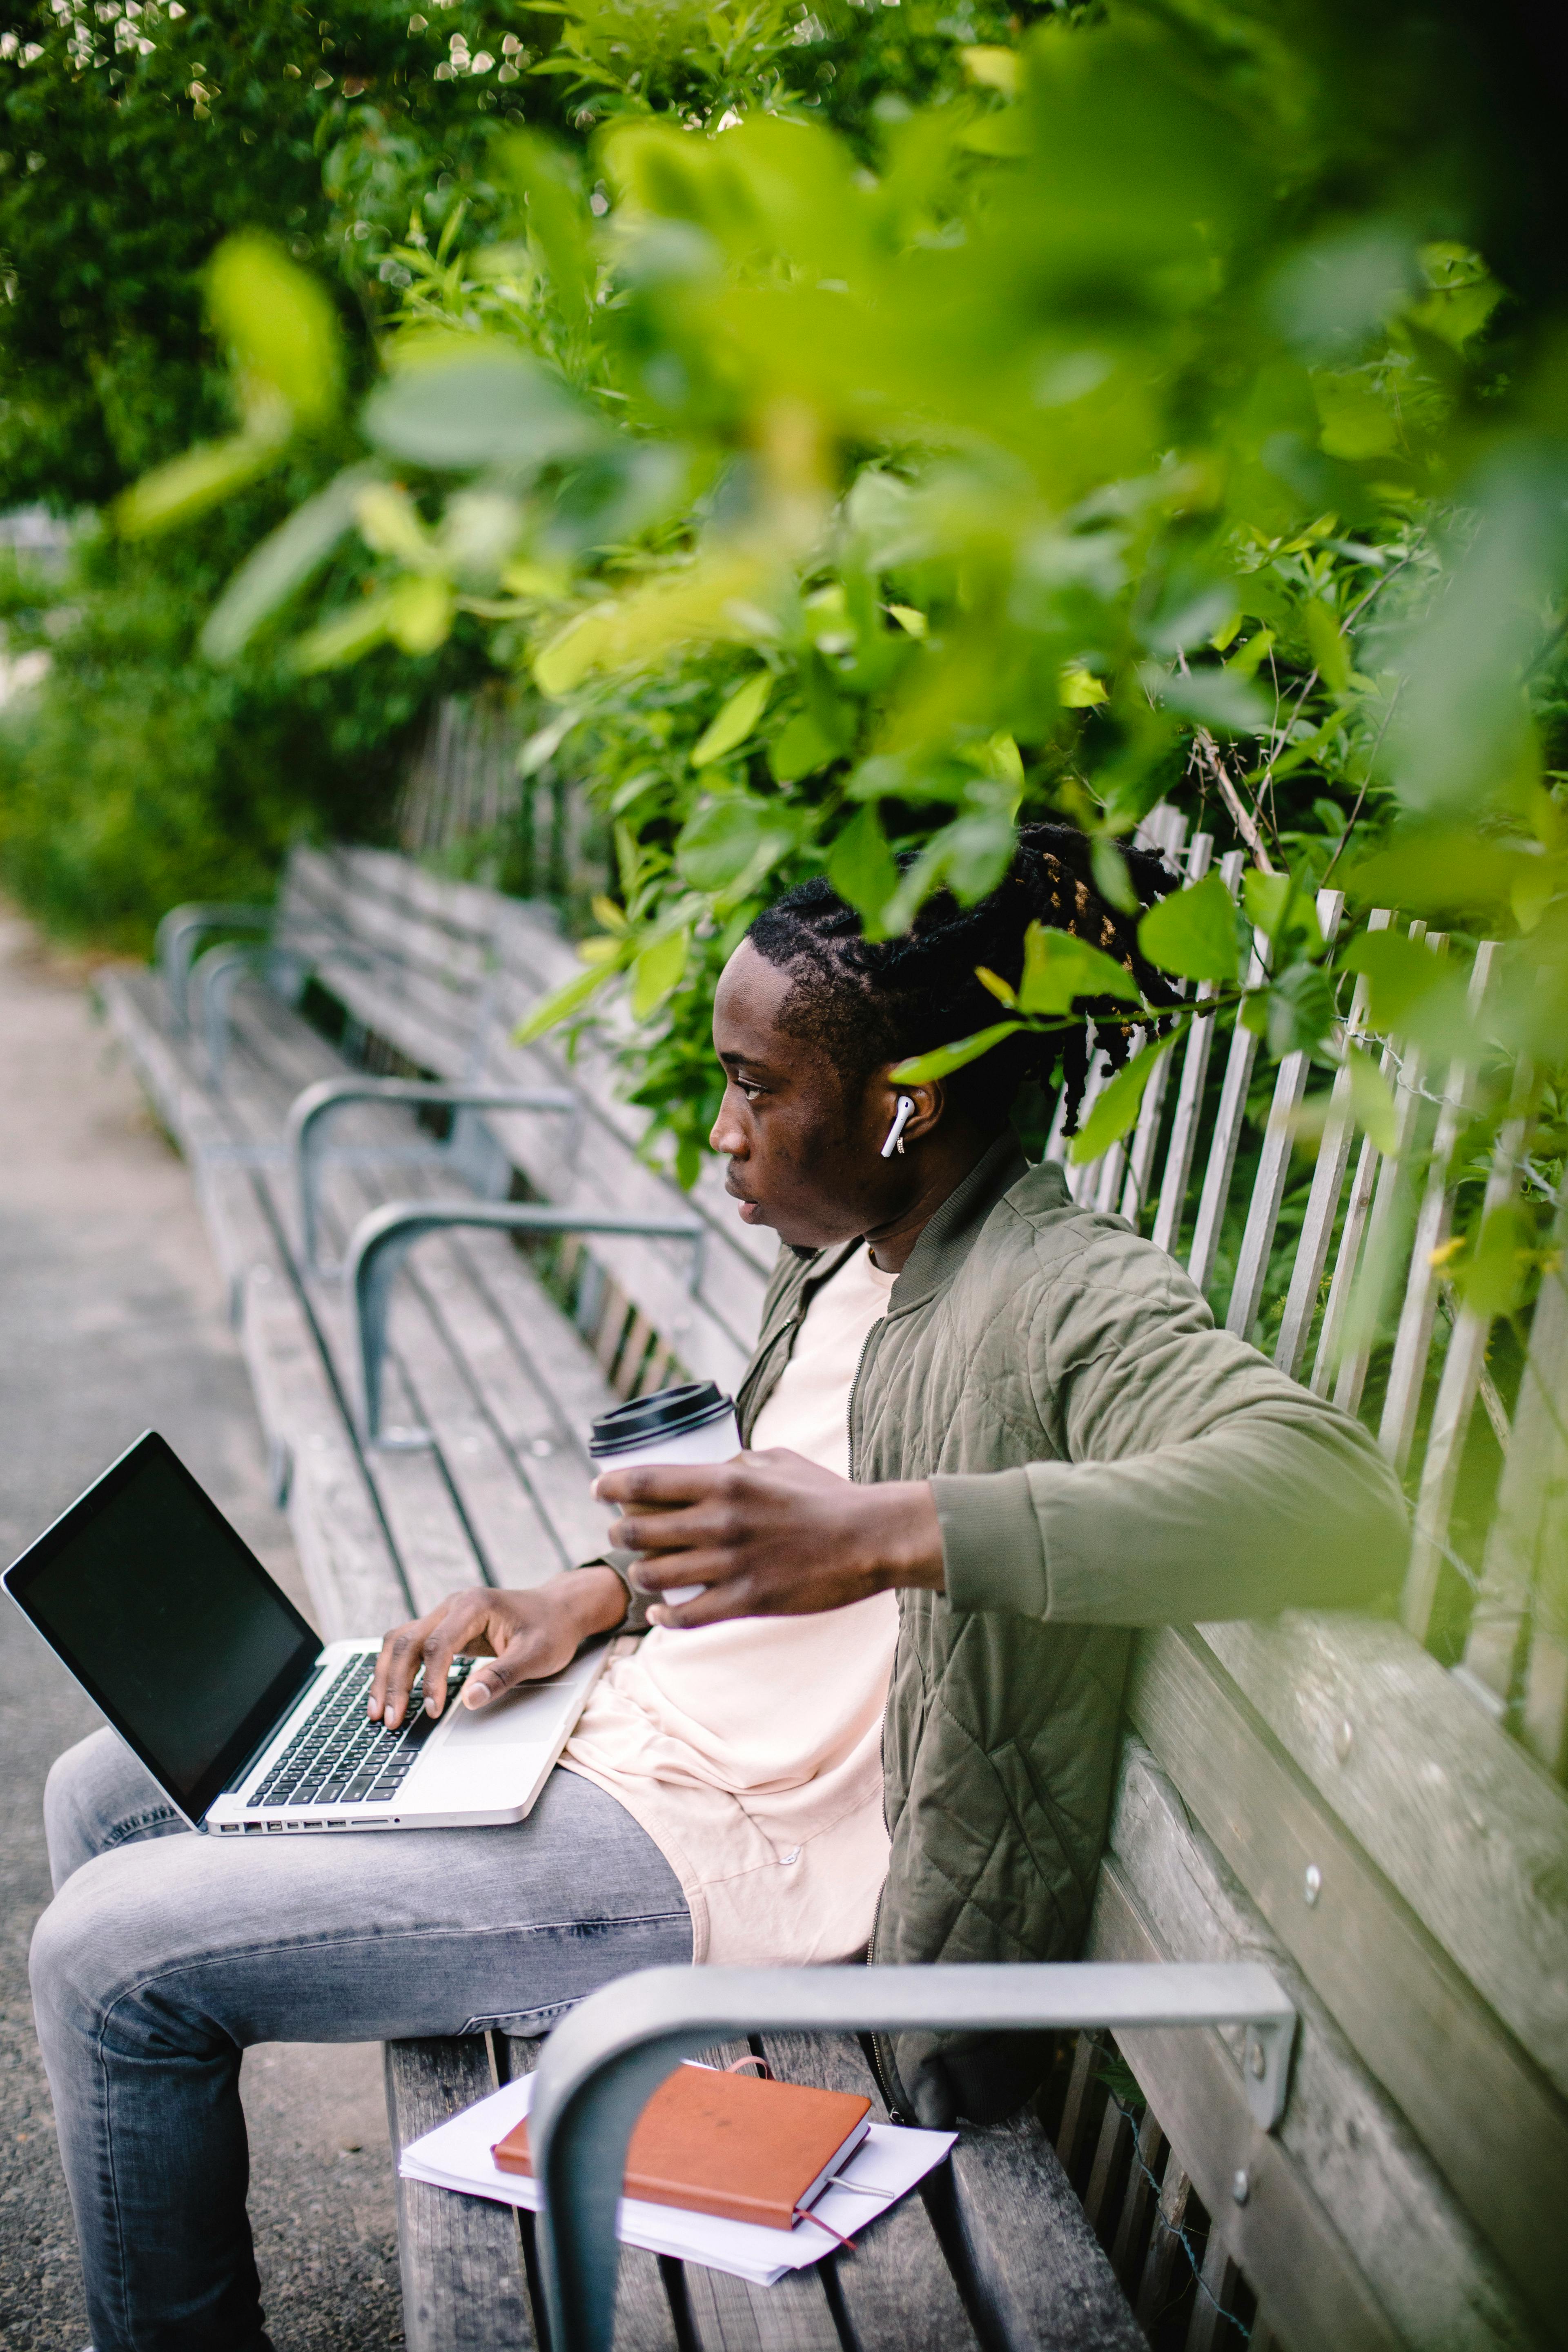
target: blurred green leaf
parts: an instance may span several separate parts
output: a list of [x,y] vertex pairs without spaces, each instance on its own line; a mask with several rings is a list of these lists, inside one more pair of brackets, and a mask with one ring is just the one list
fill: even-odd
[[293,666],[301,675],[310,676],[351,663],[388,639],[397,608],[395,590],[357,599],[299,639],[292,650]]
[[1439,987],[1445,976],[1441,960],[1426,943],[1411,940],[1406,934],[1391,929],[1365,933],[1352,941],[1338,959],[1344,971],[1366,975],[1369,983],[1369,1024],[1382,1032],[1398,1032],[1405,1027],[1415,1005]]
[[694,769],[714,762],[744,742],[754,731],[770,698],[773,683],[773,674],[764,668],[752,674],[730,696],[691,751],[691,763]]
[[1353,1117],[1377,1150],[1385,1155],[1393,1155],[1397,1144],[1397,1114],[1393,1094],[1376,1061],[1360,1048],[1351,1045],[1345,1054],[1351,1079],[1351,1101]]
[[1060,698],[1064,708],[1076,709],[1092,708],[1108,700],[1108,690],[1100,680],[1081,665],[1068,665],[1062,672],[1060,683]]
[[1278,1059],[1296,1051],[1312,1051],[1328,1041],[1336,1021],[1336,1001],[1331,979],[1319,966],[1300,961],[1289,966],[1269,982],[1267,997],[1268,1012],[1267,1037],[1270,1053]]
[[608,982],[622,966],[623,958],[611,957],[574,975],[549,992],[512,1031],[512,1043],[521,1046],[532,1043],[564,1018],[582,1010],[592,996]]
[[723,891],[754,868],[759,856],[771,853],[770,864],[787,849],[793,836],[787,817],[753,799],[736,796],[717,801],[688,820],[676,844],[676,862],[682,877],[695,888],[708,892]]
[[1251,867],[1243,877],[1243,901],[1248,920],[1279,950],[1292,945],[1308,957],[1321,953],[1323,943],[1312,898],[1288,874],[1267,874]]
[[200,641],[202,651],[215,664],[235,661],[255,633],[322,564],[354,521],[357,498],[374,472],[370,466],[348,467],[258,544],[229,583],[204,625]]
[[602,428],[556,376],[536,362],[500,344],[489,352],[464,349],[460,359],[426,357],[405,366],[373,391],[362,413],[363,428],[369,441],[394,457],[438,470],[468,471],[500,464],[533,468],[593,451],[603,441]]
[[1450,1276],[1466,1308],[1487,1319],[1513,1314],[1522,1300],[1532,1259],[1533,1228],[1517,1202],[1504,1202],[1488,1213],[1471,1248],[1451,1264]]
[[1210,873],[1190,887],[1171,892],[1142,917],[1138,929],[1139,945],[1149,961],[1162,970],[1192,980],[1229,983],[1237,981],[1240,971],[1236,905],[1220,874]]
[[875,803],[867,803],[858,809],[835,838],[827,859],[826,877],[835,892],[861,916],[868,936],[880,936],[880,919],[899,883],[899,869],[889,847]]
[[449,581],[436,575],[416,575],[404,579],[391,593],[387,633],[403,652],[413,655],[429,654],[444,644],[450,632],[456,607]]
[[272,429],[240,435],[218,443],[199,446],[146,475],[120,497],[111,509],[115,525],[122,538],[134,539],[154,534],[193,519],[223,502],[277,466],[287,444],[289,420],[286,412],[273,412]]
[[1185,676],[1170,677],[1161,672],[1152,689],[1163,707],[1222,733],[1244,735],[1260,732],[1268,723],[1271,707],[1258,689],[1233,668],[1201,667]]
[[270,430],[269,421],[280,408],[293,423],[318,425],[336,414],[342,393],[341,336],[331,301],[318,281],[300,269],[268,237],[248,231],[225,241],[215,255],[208,276],[208,299],[214,322],[234,356],[240,402],[247,422]]
[[1341,696],[1348,690],[1351,672],[1351,649],[1335,619],[1320,599],[1312,598],[1305,606],[1305,623],[1309,646],[1318,671],[1331,692]]
[[1096,1160],[1131,1130],[1137,1119],[1146,1088],[1153,1071],[1175,1041],[1168,1035],[1148,1044],[1100,1089],[1071,1145],[1069,1158],[1076,1166]]
[[776,782],[790,784],[822,769],[837,755],[837,746],[825,734],[810,713],[802,711],[790,719],[769,747],[769,767]]
[[1125,859],[1114,841],[1104,835],[1096,835],[1090,843],[1091,870],[1097,889],[1107,903],[1123,913],[1138,912],[1140,902],[1131,881]]
[[682,928],[650,944],[637,955],[632,966],[631,1012],[638,1021],[645,1021],[679,984],[684,972],[690,944],[690,932]]
[[1131,974],[1106,953],[1073,935],[1032,921],[1026,933],[1023,969],[1017,992],[1020,1009],[1040,1016],[1068,1014],[1076,1003],[1106,997],[1133,1004],[1141,1001],[1138,987]]
[[1016,1033],[1026,1024],[1016,1020],[995,1024],[953,1044],[910,1058],[895,1066],[889,1073],[892,1081],[911,1084],[931,1083],[950,1075],[984,1055],[1005,1038]]

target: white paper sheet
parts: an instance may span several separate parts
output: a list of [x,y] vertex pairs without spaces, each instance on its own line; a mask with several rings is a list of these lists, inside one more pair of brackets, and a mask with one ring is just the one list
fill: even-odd
[[[624,2198],[618,2210],[617,2233],[623,2242],[768,2284],[824,2257],[837,2242],[804,2218],[790,2232]],[[403,2177],[537,2211],[542,2202],[538,2185],[531,2177],[504,2173],[494,2163],[491,2147],[530,2110],[535,2077],[531,2074],[511,2083],[404,2147],[399,2166]],[[957,2134],[874,2124],[840,2177],[818,2200],[814,2210],[845,2238],[866,2227],[945,2158]]]

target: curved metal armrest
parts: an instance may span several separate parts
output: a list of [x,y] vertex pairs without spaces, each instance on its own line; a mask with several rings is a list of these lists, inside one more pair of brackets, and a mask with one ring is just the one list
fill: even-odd
[[257,929],[269,932],[274,919],[274,908],[246,902],[185,902],[169,909],[160,920],[155,933],[154,956],[163,982],[174,1028],[182,1033],[188,1027],[188,983],[197,940],[206,931],[216,929]]
[[509,1202],[489,1203],[470,1201],[452,1202],[394,1202],[363,1218],[351,1238],[346,1271],[353,1308],[356,1348],[361,1369],[366,1437],[374,1444],[379,1438],[382,1370],[384,1362],[388,1306],[393,1281],[410,1247],[427,1234],[442,1229],[479,1227],[557,1235],[599,1234],[678,1240],[693,1244],[693,1262],[689,1284],[694,1292],[700,1282],[706,1231],[696,1220],[647,1218]]
[[293,1167],[305,1267],[310,1274],[317,1272],[317,1234],[321,1166],[326,1125],[341,1110],[358,1103],[581,1113],[581,1097],[564,1089],[515,1088],[376,1077],[321,1080],[301,1091],[289,1108],[285,1129],[286,1147]]
[[203,1038],[209,1084],[220,1087],[230,1045],[233,998],[238,983],[248,972],[260,972],[269,977],[282,970],[301,982],[310,970],[310,957],[299,949],[273,938],[258,943],[224,943],[204,951],[189,976],[195,982],[200,1031]]
[[552,2352],[610,2352],[617,2261],[616,2210],[630,2132],[647,2098],[677,2063],[718,2042],[762,2029],[811,2032],[918,2030],[1157,2027],[1243,2023],[1250,2029],[1245,2089],[1259,2127],[1270,2130],[1282,2114],[1297,2013],[1268,1970],[1257,1964],[1150,1964],[1088,1963],[989,1966],[658,1969],[630,1975],[589,1996],[547,2038],[529,2121],[534,2166],[543,2191],[543,2252]]

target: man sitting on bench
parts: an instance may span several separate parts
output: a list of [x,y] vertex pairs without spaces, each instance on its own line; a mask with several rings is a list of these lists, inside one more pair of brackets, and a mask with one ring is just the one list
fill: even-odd
[[[1028,921],[1075,930],[1161,986],[1138,956],[1134,926],[1094,893],[1079,835],[1028,827],[1002,887],[973,909],[934,899],[907,938],[872,944],[823,882],[806,883],[758,919],[721,978],[713,1033],[727,1087],[712,1135],[743,1218],[782,1237],[758,1345],[737,1401],[749,1451],[725,1465],[606,1473],[617,1555],[527,1591],[470,1591],[385,1639],[370,1711],[398,1723],[421,1665],[437,1694],[455,1652],[482,1655],[460,1703],[478,1706],[561,1666],[586,1637],[619,1626],[651,1629],[603,1678],[531,1816],[518,1825],[357,1839],[215,1840],[193,1834],[114,1733],[99,1732],[56,1763],[45,1802],[57,1895],[33,1945],[34,1997],[81,2247],[96,2352],[251,2352],[266,2344],[247,2216],[240,2053],[250,2043],[544,2032],[570,2003],[626,1971],[661,1963],[1057,1959],[1079,1950],[1106,1831],[1130,1627],[1367,1601],[1393,1580],[1404,1522],[1396,1483],[1365,1432],[1224,1331],[1173,1261],[1113,1219],[1073,1203],[1058,1167],[1027,1164],[1008,1120],[1019,1082],[1049,1075],[1060,1040],[1019,1034],[942,1083],[897,1087],[889,1073],[905,1056],[984,1027],[995,1013],[975,967],[1017,976]],[[1021,2105],[1039,2079],[1039,2048],[977,2035],[881,2040],[877,2063],[893,2112],[928,2123],[994,2118]],[[1082,1095],[1082,1032],[1068,1033],[1064,1077]],[[1131,858],[1146,897],[1170,885],[1155,860]],[[701,1596],[671,1607],[658,1593],[696,1584]]]

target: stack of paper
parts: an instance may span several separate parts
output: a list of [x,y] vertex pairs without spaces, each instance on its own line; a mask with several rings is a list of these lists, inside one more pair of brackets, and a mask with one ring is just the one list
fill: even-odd
[[[617,2233],[622,2242],[698,2263],[765,2286],[833,2252],[837,2239],[805,2217],[787,2231],[623,2198],[618,2210]],[[510,2084],[404,2147],[399,2168],[405,2178],[538,2211],[542,2200],[536,2180],[500,2171],[491,2148],[530,2109],[535,2077],[531,2074]],[[813,2210],[839,2236],[853,2238],[945,2158],[957,2135],[950,2133],[873,2124],[836,2182],[819,2197]]]

